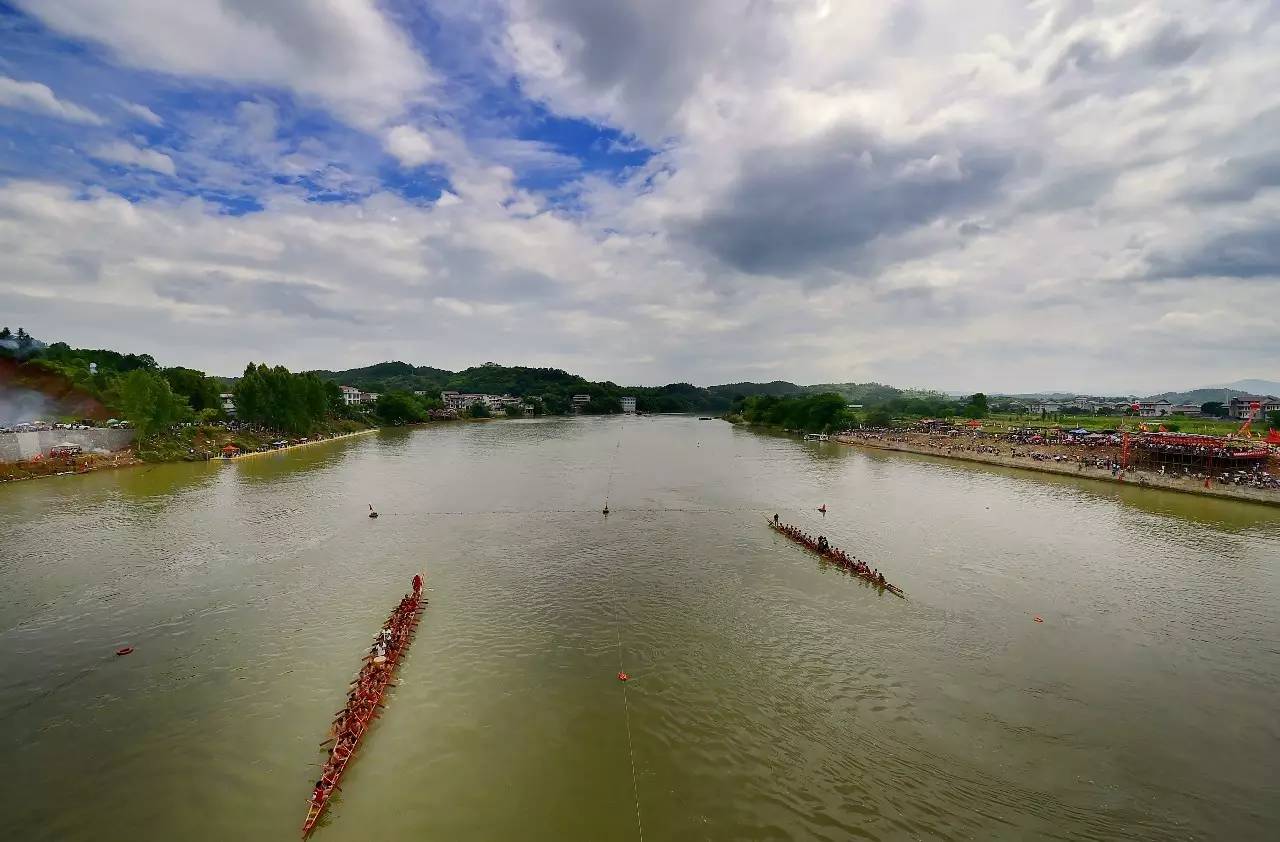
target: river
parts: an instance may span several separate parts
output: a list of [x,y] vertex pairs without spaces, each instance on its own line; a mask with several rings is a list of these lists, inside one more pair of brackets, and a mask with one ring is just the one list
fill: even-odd
[[[654,840],[1141,839],[1265,839],[1280,825],[1280,509],[788,439],[683,416],[501,421],[401,430],[235,463],[161,465],[0,486],[0,838],[20,840],[277,840],[295,838],[323,755],[316,749],[372,635],[417,571],[426,570],[431,603],[383,716],[371,730],[315,838],[332,840]],[[907,591],[908,601],[881,594],[783,540],[763,523],[774,512],[871,561]]]

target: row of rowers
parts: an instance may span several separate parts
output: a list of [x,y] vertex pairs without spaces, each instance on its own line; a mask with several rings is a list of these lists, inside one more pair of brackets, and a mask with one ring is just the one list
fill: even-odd
[[419,577],[415,577],[415,588],[412,595],[406,594],[378,634],[348,696],[347,705],[337,715],[333,723],[332,734],[335,741],[321,777],[316,784],[312,799],[317,805],[326,798],[356,746],[374,716],[392,672],[392,659],[401,648],[408,643],[421,598]]
[[780,523],[778,515],[774,514],[774,525],[790,537],[831,559],[841,566],[852,571],[858,575],[872,580],[877,584],[883,586],[887,584],[885,577],[876,569],[869,567],[866,563],[855,557],[851,557],[844,551],[829,544],[828,539],[821,535],[814,537],[791,525]]

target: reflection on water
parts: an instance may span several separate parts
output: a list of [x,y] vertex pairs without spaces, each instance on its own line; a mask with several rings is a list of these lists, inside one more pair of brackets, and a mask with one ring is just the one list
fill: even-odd
[[[0,487],[0,747],[10,774],[0,792],[0,833],[24,839],[281,839],[296,831],[321,757],[316,747],[373,630],[417,570],[427,569],[433,600],[395,691],[319,833],[328,839],[637,839],[635,786],[647,839],[1263,838],[1278,822],[1275,699],[1280,687],[1280,510],[902,454],[813,445],[689,418],[649,418],[477,422],[380,434],[227,464],[168,465]],[[774,511],[885,569],[911,599],[885,598],[769,531],[761,520]],[[629,671],[630,748],[616,670]],[[137,647],[126,659],[109,654],[124,643]]]

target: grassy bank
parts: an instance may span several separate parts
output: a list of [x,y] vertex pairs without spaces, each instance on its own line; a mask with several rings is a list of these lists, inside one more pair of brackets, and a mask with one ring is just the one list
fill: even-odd
[[[987,431],[1024,427],[1061,427],[1065,429],[1084,429],[1092,431],[1121,429],[1138,430],[1140,424],[1146,424],[1153,432],[1161,425],[1181,432],[1222,436],[1232,433],[1239,428],[1241,422],[1227,419],[1191,418],[1180,416],[1169,416],[1161,418],[1144,418],[1123,416],[1071,415],[1042,418],[1038,415],[992,414],[981,422]],[[953,419],[958,423],[965,423],[965,419]],[[1265,422],[1258,429],[1265,430]]]
[[[285,438],[292,442],[301,437],[284,436],[272,431],[245,428],[233,430],[217,425],[194,425],[175,428],[148,438],[136,446],[138,457],[147,462],[186,461],[200,461],[221,455],[224,446],[233,445],[241,452],[251,452],[266,449],[274,442]],[[325,438],[370,429],[371,425],[351,420],[329,420],[321,425],[309,438],[321,437]]]

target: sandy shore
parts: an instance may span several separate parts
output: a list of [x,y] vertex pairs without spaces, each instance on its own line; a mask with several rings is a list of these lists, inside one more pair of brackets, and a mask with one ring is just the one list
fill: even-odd
[[294,444],[279,448],[240,454],[228,457],[217,457],[214,461],[232,461],[281,453],[291,450],[321,444],[326,444],[363,435],[377,431],[378,427],[369,429],[363,430],[322,439],[318,439],[298,444]]
[[1113,478],[1110,472],[1086,466],[1082,469],[1076,462],[1059,462],[970,451],[957,451],[916,442],[865,438],[854,436],[833,436],[832,441],[846,445],[884,450],[891,450],[1046,473],[1050,473],[1110,483],[1115,483],[1212,497],[1280,506],[1280,492],[1263,489],[1213,483],[1206,488],[1202,479],[1176,477],[1143,471],[1134,471]]

